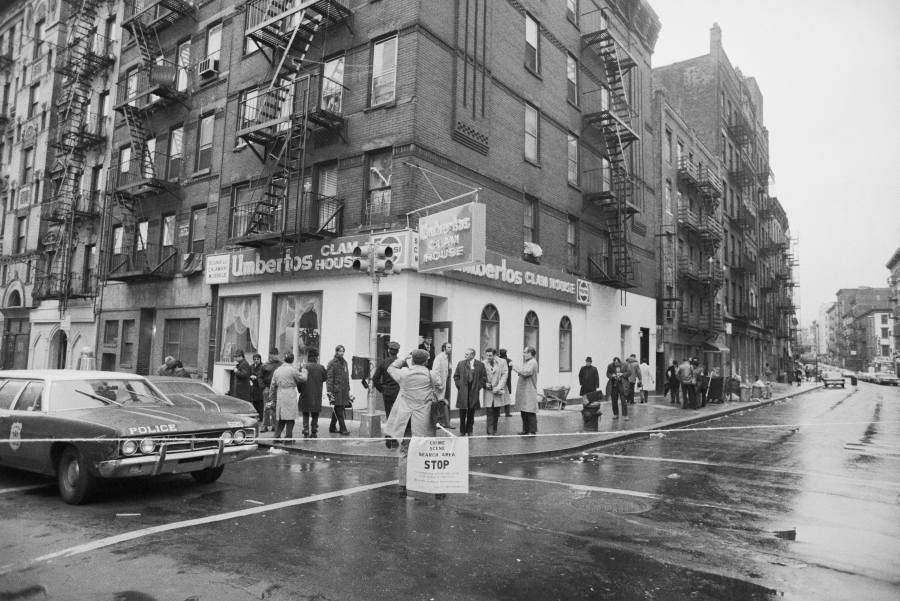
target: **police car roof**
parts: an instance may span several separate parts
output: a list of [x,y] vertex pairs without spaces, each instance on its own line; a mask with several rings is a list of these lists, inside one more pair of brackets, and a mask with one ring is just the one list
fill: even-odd
[[6,370],[0,371],[0,378],[24,378],[50,380],[81,380],[85,379],[130,380],[143,380],[144,377],[136,374],[124,372],[94,371],[67,369],[32,369],[30,370]]

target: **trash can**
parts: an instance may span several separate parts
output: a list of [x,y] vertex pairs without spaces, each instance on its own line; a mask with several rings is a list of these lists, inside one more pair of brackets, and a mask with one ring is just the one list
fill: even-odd
[[857,376],[853,375],[851,375],[849,376],[851,385],[856,386],[858,385],[858,381]]
[[581,411],[585,430],[594,431],[598,431],[599,427],[599,420],[602,414],[600,410],[601,404],[599,401],[585,402]]
[[740,401],[750,402],[751,398],[751,387],[748,385],[741,385],[740,392]]
[[759,384],[754,384],[751,389],[751,399],[763,399],[765,395],[764,386]]

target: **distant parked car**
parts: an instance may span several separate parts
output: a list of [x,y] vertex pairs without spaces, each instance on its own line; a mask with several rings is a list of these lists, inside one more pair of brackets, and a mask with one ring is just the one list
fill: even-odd
[[211,483],[220,477],[225,465],[248,457],[257,450],[255,421],[243,417],[176,406],[143,377],[126,373],[67,370],[24,370],[20,371],[0,371],[0,437],[9,441],[0,445],[0,465],[56,476],[61,497],[68,504],[86,503],[96,489],[98,479],[188,473],[199,483]]
[[171,401],[180,407],[200,409],[204,411],[209,411],[234,414],[255,420],[258,420],[258,413],[251,403],[235,397],[219,393],[209,385],[201,381],[188,378],[165,376],[148,376],[147,379],[151,382]]

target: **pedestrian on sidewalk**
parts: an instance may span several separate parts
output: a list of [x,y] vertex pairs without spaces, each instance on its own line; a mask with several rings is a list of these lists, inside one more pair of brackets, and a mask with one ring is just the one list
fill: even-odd
[[506,362],[495,356],[495,349],[489,347],[485,352],[485,361],[486,379],[484,397],[484,405],[486,412],[486,430],[488,436],[497,435],[498,424],[501,408],[509,405],[510,399],[506,389],[506,383],[509,374]]
[[318,362],[319,354],[318,349],[309,349],[307,356],[308,360],[304,367],[307,373],[306,381],[299,386],[300,392],[300,399],[299,408],[302,413],[302,433],[303,437],[317,438],[318,426],[318,421],[323,399],[323,386],[327,378],[327,370]]
[[338,432],[342,435],[349,435],[350,433],[346,426],[344,413],[345,407],[352,406],[353,397],[350,393],[349,368],[347,362],[344,358],[345,350],[344,345],[338,345],[335,350],[335,355],[329,362],[326,372],[326,383],[329,402],[333,409],[329,428],[329,432],[334,433]]
[[647,403],[648,400],[649,390],[655,390],[656,385],[655,382],[655,378],[650,367],[646,361],[642,361],[639,365],[640,370],[642,403]]
[[[398,383],[399,393],[389,418],[383,428],[389,443],[401,440],[398,462],[400,495],[406,497],[406,470],[410,436],[425,437],[435,437],[435,428],[431,419],[431,403],[444,383],[436,370],[428,371],[427,364],[429,357],[428,351],[421,349],[415,349],[404,359],[398,359],[388,367],[389,374]],[[436,495],[438,499],[445,495]]]
[[537,383],[539,368],[536,359],[536,349],[532,346],[526,346],[523,350],[523,361],[522,365],[511,364],[511,370],[517,373],[518,377],[515,395],[515,401],[516,407],[521,413],[523,428],[519,435],[537,435],[538,392]]
[[678,368],[677,361],[673,359],[665,374],[666,378],[666,392],[670,395],[670,404],[675,404],[679,402],[679,395],[680,383],[677,376]]
[[281,438],[282,432],[286,433],[286,441],[293,444],[293,429],[296,420],[299,416],[298,397],[298,385],[306,381],[307,377],[307,372],[296,369],[294,365],[294,355],[290,351],[284,355],[284,361],[272,375],[272,386],[276,391],[276,406],[275,410],[277,425],[274,436],[275,440],[285,440]]
[[399,386],[389,374],[386,368],[397,360],[400,348],[399,343],[392,341],[388,343],[388,354],[386,358],[378,367],[372,377],[373,383],[377,391],[382,394],[386,416],[386,418],[390,416],[390,412],[399,391]]
[[238,349],[234,353],[233,357],[235,364],[232,375],[232,382],[230,395],[252,403],[251,394],[251,372],[249,363],[245,360],[245,355],[243,350]]
[[[447,415],[449,415],[449,410],[451,398],[453,367],[451,360],[452,352],[452,343],[446,342],[441,345],[441,352],[435,357],[431,371],[438,379],[440,383],[437,393],[437,399],[445,401],[447,408]],[[448,419],[448,423],[445,427],[449,429],[453,428]]]
[[264,409],[261,417],[262,425],[260,432],[264,432],[275,429],[275,408],[276,400],[274,391],[271,387],[272,378],[274,373],[281,364],[279,352],[277,348],[271,348],[267,361],[262,367],[261,371],[262,375],[261,378],[263,394],[263,401]]
[[174,376],[176,359],[172,356],[166,356],[163,363],[157,368],[156,375],[165,376]]
[[[507,349],[499,348],[497,354],[500,360],[505,361],[507,368],[508,378],[507,376],[506,385],[507,397],[512,398],[511,379],[512,372],[511,367],[512,362],[507,355]],[[505,417],[511,417],[511,411],[512,401],[504,407],[504,413]]]
[[585,365],[581,367],[579,372],[580,396],[584,396],[598,390],[600,386],[599,374],[597,368],[592,365],[592,359],[589,355],[585,360]]
[[260,354],[255,353],[250,364],[251,376],[251,401],[258,414],[260,421],[262,418],[262,414],[264,410],[264,404],[262,384],[263,366]]
[[460,417],[460,432],[465,436],[470,436],[473,432],[475,414],[481,406],[480,392],[485,388],[487,377],[484,364],[475,358],[475,350],[469,347],[465,353],[465,358],[458,363],[453,377],[457,390],[457,407]]
[[690,359],[686,358],[679,366],[677,373],[682,393],[682,408],[687,409],[694,408],[695,398],[695,378],[692,363]]
[[696,382],[696,391],[697,403],[700,408],[707,406],[707,393],[709,382],[706,366],[699,363],[699,359],[695,358],[693,364]]
[[624,369],[625,379],[623,382],[625,389],[625,394],[628,404],[635,404],[635,392],[641,383],[641,376],[640,367],[635,355],[633,352],[626,360]]
[[611,402],[613,411],[613,419],[618,419],[619,415],[619,402],[621,398],[621,407],[623,416],[627,421],[628,415],[627,402],[623,393],[623,385],[624,371],[621,361],[618,357],[614,357],[611,363],[608,365],[606,375],[608,379],[606,389],[607,395]]

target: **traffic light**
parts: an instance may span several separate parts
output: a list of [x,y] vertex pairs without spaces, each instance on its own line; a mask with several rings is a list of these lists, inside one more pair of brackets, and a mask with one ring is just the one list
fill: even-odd
[[352,253],[354,257],[353,268],[358,271],[369,271],[373,266],[373,257],[374,259],[374,272],[385,275],[396,273],[393,259],[394,255],[393,249],[390,245],[365,243],[356,246]]

